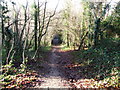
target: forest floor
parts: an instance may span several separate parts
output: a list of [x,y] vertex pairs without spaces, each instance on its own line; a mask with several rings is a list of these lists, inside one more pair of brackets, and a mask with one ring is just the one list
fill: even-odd
[[[48,64],[43,66],[45,66],[44,69],[45,67],[48,71],[48,73],[42,72],[46,74],[42,77],[42,81],[44,81],[39,87],[39,85],[34,88],[70,88],[70,87],[68,83],[65,79],[65,74],[62,73],[65,71],[62,71],[62,67],[63,68],[60,63],[62,62],[61,59],[62,58],[59,54],[59,51],[60,47],[54,46],[51,51],[48,57],[48,62],[45,64]],[[47,65],[47,69],[46,67]]]
[[[33,89],[34,88],[67,88],[65,89],[74,88],[90,88],[91,85],[89,84],[93,81],[86,79],[84,79],[84,76],[80,74],[77,73],[78,71],[75,64],[74,66],[71,61],[73,61],[70,59],[74,58],[69,54],[73,51],[71,50],[64,50],[60,49],[63,47],[59,46],[53,46],[51,51],[48,53],[47,54],[46,58],[44,62],[45,63],[43,63],[39,66],[43,68],[36,68],[39,73],[39,75],[41,83],[39,84],[34,85]],[[79,83],[77,82],[78,80],[79,82]]]
[[[56,89],[64,89],[71,90],[75,88],[75,90],[79,88],[84,90],[87,89],[94,88],[94,90],[101,88],[103,88],[107,90],[118,90],[119,86],[118,77],[118,72],[115,72],[116,74],[107,74],[108,77],[104,79],[103,75],[100,73],[103,73],[98,71],[102,69],[97,68],[97,69],[94,67],[102,65],[99,61],[95,62],[96,60],[91,64],[91,63],[87,61],[88,58],[92,59],[91,58],[90,56],[95,54],[97,59],[102,57],[97,57],[99,56],[99,52],[97,56],[95,51],[91,52],[93,53],[86,51],[89,53],[83,52],[85,53],[77,51],[73,50],[72,51],[69,47],[68,49],[62,46],[52,46],[52,48],[48,50],[48,48],[41,49],[41,51],[39,54],[39,58],[36,58],[34,61],[33,59],[28,61],[27,64],[27,68],[24,73],[19,71],[20,70],[13,67],[6,69],[4,65],[3,69],[2,69],[6,76],[2,75],[0,76],[3,77],[3,78],[4,82],[0,82],[0,85],[1,83],[3,89],[9,89],[7,88],[14,89],[33,89],[42,89],[53,90],[53,88]],[[105,70],[111,70],[109,67],[108,69],[106,65]],[[99,73],[102,76],[98,77]],[[100,61],[103,62],[105,61]],[[87,53],[87,57],[86,55]],[[81,54],[81,58],[80,56]]]
[[[111,42],[114,44],[109,44],[107,43],[99,46],[95,49],[91,48],[87,50],[75,51],[70,48],[63,46],[41,47],[40,51],[38,56],[34,59],[29,58],[26,64],[25,63],[26,67],[20,68],[15,68],[11,63],[2,67],[2,71],[4,74],[0,76],[0,88],[5,89],[27,89],[42,89],[40,88],[48,89],[48,88],[52,90],[57,88],[59,89],[63,88],[69,90],[75,88],[86,89],[91,88],[95,90],[100,88],[110,90],[119,90],[120,85],[119,80],[119,65],[120,48],[118,47],[119,43],[115,43]],[[111,45],[106,47],[105,45]],[[30,54],[32,57],[32,52]]]
[[67,77],[66,79],[67,75],[65,73],[64,64],[65,66],[68,62],[69,60],[68,58],[70,57],[66,56],[63,56],[63,54],[60,50],[61,47],[59,46],[53,46],[51,51],[47,53],[47,55],[45,59],[43,60],[45,60],[41,65],[42,68],[37,70],[38,72],[39,70],[41,81],[44,81],[39,85],[37,85],[33,88],[70,88],[71,86],[70,87]]

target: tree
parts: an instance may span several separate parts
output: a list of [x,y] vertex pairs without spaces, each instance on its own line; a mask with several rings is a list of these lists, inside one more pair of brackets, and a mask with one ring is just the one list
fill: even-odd
[[94,19],[95,24],[94,29],[94,47],[96,47],[99,41],[99,36],[102,40],[102,33],[100,29],[100,24],[101,22],[104,18],[106,14],[106,13],[109,9],[109,4],[111,3],[105,4],[105,5],[102,11],[103,3],[104,2],[98,2],[96,3],[91,3],[90,6],[93,11],[92,12],[94,16],[95,20]]
[[120,9],[119,11],[120,6],[120,2],[118,2],[114,8],[111,15],[109,15],[106,19],[101,22],[101,27],[102,31],[106,32],[104,31],[106,31],[107,37],[119,37],[120,35],[120,30],[119,32],[120,28],[119,23],[120,23],[119,18],[120,20]]
[[38,9],[36,4],[35,3],[34,1],[34,30],[35,42],[35,52],[37,49],[37,31],[38,31],[37,27],[38,23],[37,25],[38,17]]

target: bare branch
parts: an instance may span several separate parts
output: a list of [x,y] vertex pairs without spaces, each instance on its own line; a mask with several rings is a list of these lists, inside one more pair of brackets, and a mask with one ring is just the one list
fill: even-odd
[[46,13],[46,8],[47,2],[45,2],[44,13],[42,24],[41,31],[42,32],[44,28],[44,25]]
[[23,27],[21,31],[20,40],[21,42],[24,32],[24,30],[26,26],[27,21],[31,18],[27,18],[27,11],[28,3],[27,1],[25,8],[23,5],[24,13],[24,18],[25,18]]
[[42,35],[43,36],[47,33],[48,27],[52,17],[55,15],[57,7],[58,7],[59,1],[58,2],[52,15],[50,15],[47,23],[45,31]]

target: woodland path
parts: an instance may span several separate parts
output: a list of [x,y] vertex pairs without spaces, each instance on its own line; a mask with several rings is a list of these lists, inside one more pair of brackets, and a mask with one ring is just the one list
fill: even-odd
[[[35,88],[42,89],[42,88],[47,90],[50,89],[48,90],[53,90],[53,88],[56,89],[56,88],[62,90],[60,89],[66,90],[70,90],[74,88],[79,88],[83,89],[88,88],[94,88],[90,86],[92,85],[90,84],[94,81],[92,80],[86,79],[84,74],[82,72],[82,68],[73,64],[71,60],[73,59],[73,58],[70,53],[73,51],[67,50],[69,51],[65,51],[61,49],[63,47],[59,46],[53,46],[51,52],[50,50],[49,54],[45,54],[47,55],[46,58],[45,62],[41,64],[43,68],[42,71],[39,67],[38,69],[40,70],[38,70],[40,74],[39,74],[40,76],[39,77],[41,81],[39,85],[37,85],[34,87],[32,88]],[[43,75],[41,74],[42,72],[43,74]],[[80,73],[78,73],[79,71]],[[80,71],[81,69],[81,72]]]
[[47,68],[49,72],[50,73],[46,73],[46,74],[43,78],[42,76],[42,80],[45,82],[42,82],[40,86],[36,87],[37,88],[67,88],[65,89],[70,88],[69,84],[67,80],[65,80],[65,75],[62,73],[64,73],[63,68],[60,63],[62,62],[62,60],[61,62],[62,58],[59,54],[60,47],[58,46],[54,46],[52,49],[52,50],[49,56],[47,57],[49,57]]

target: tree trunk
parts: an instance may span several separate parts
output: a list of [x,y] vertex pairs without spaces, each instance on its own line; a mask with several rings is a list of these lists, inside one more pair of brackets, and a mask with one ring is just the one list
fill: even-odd
[[99,34],[100,30],[99,31],[100,23],[100,18],[97,18],[95,22],[95,27],[94,31],[95,29],[94,34],[94,47],[96,47],[97,46]]
[[69,43],[69,34],[67,30],[67,46],[69,47],[70,46]]
[[34,17],[34,28],[35,40],[35,50],[37,50],[37,6],[35,4],[35,8],[34,6],[35,10]]
[[88,32],[83,36],[83,37],[80,43],[78,50],[80,50],[84,42],[85,37],[87,36]]
[[2,45],[3,47],[4,36],[5,38],[4,31],[4,22],[2,17]]

